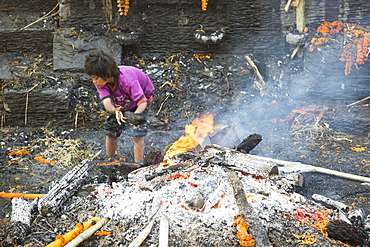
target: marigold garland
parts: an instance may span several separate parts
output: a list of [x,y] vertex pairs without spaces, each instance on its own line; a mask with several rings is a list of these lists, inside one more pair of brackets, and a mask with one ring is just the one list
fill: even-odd
[[126,16],[127,15],[130,8],[129,4],[130,4],[129,0],[117,0],[117,5],[119,14],[122,15]]
[[238,230],[237,235],[238,240],[239,238],[239,242],[240,246],[250,247],[255,246],[255,240],[254,240],[252,235],[248,233],[248,229],[249,227],[247,223],[243,220],[243,215],[239,215],[234,218],[233,226],[236,226],[237,230]]
[[370,32],[366,32],[364,28],[357,24],[351,24],[349,23],[345,24],[340,21],[335,21],[331,23],[324,21],[317,29],[317,33],[311,40],[311,44],[309,48],[311,52],[315,50],[315,46],[324,45],[330,41],[330,35],[341,34],[345,36],[347,40],[342,52],[341,56],[339,60],[345,63],[344,73],[346,76],[350,74],[353,66],[364,64],[368,60],[369,50],[370,36]]
[[[128,16],[127,15],[130,8],[130,1],[128,0],[117,0],[117,4],[119,16],[120,15]],[[206,11],[207,9],[208,4],[208,0],[201,0],[201,7],[203,11]]]
[[203,11],[206,11],[207,10],[208,0],[201,0],[201,6]]

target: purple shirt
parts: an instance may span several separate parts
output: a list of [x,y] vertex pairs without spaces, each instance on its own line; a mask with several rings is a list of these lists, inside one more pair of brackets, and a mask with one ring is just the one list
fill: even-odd
[[154,93],[155,89],[153,84],[150,78],[143,72],[139,69],[134,67],[128,66],[119,66],[120,75],[118,77],[117,84],[113,92],[106,84],[103,88],[96,87],[101,100],[110,97],[112,104],[116,107],[121,106],[125,111],[129,111],[135,108],[138,102],[145,97],[150,98]]

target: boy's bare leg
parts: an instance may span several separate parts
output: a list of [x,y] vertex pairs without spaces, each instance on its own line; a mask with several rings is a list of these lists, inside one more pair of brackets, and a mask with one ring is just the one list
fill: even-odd
[[113,157],[115,155],[118,145],[118,137],[112,137],[108,135],[106,135],[106,155],[109,157]]
[[143,160],[144,152],[144,148],[145,146],[144,141],[144,137],[132,137],[132,138],[134,145],[134,161],[137,162],[141,162]]

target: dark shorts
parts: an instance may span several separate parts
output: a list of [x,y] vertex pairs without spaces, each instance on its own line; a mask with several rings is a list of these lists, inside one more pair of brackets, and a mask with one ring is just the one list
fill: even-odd
[[[148,130],[149,126],[148,127],[148,122],[144,124],[136,126],[135,126],[131,124],[123,123],[119,125],[116,119],[115,114],[110,114],[106,120],[103,127],[105,134],[110,136],[113,137],[120,137],[123,131],[125,130],[129,136],[134,137],[142,137],[147,135]],[[147,119],[148,115],[148,109],[146,109],[143,113],[146,119]]]

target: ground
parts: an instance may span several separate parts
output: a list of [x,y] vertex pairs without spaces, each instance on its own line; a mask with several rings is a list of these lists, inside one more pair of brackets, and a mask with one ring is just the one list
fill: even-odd
[[[310,100],[305,98],[293,99],[284,91],[286,87],[279,87],[274,79],[266,79],[266,86],[261,83],[243,57],[233,56],[215,57],[210,54],[176,54],[168,56],[159,56],[150,58],[133,56],[125,58],[124,64],[136,66],[144,70],[153,80],[157,89],[151,116],[153,124],[146,139],[147,151],[155,149],[161,150],[184,134],[185,126],[199,115],[209,112],[215,115],[215,124],[228,124],[241,140],[253,133],[262,134],[263,141],[250,153],[282,160],[294,161],[367,177],[369,172],[370,158],[370,139],[367,125],[362,123],[370,118],[370,107],[367,100],[348,106],[355,101],[345,100],[320,99]],[[9,192],[47,193],[51,182],[59,179],[75,165],[85,158],[94,158],[94,163],[113,162],[104,158],[104,136],[99,125],[87,126],[75,129],[71,126],[49,126],[27,127],[5,126],[1,129],[0,174],[0,191]],[[366,215],[370,213],[369,184],[317,173],[306,173],[304,186],[297,190],[308,198],[314,193],[323,195],[357,208],[363,209]],[[128,139],[122,136],[117,154],[128,162],[132,162],[132,142]],[[269,58],[270,63],[283,63],[282,70],[289,70],[293,74],[302,71],[300,61],[287,61],[282,58]],[[11,209],[10,199],[0,199],[0,217],[3,222],[8,222]],[[97,170],[90,179],[102,181],[108,179]],[[275,121],[279,118],[284,120],[296,109],[304,109],[294,116],[291,121]],[[265,59],[257,63],[266,78],[273,78],[273,75],[267,75],[263,68]],[[57,77],[59,73],[49,70],[43,70],[40,74]],[[15,82],[3,80],[2,86],[17,86]],[[0,231],[0,238],[4,237],[4,227]],[[100,114],[101,106],[96,109],[95,114]],[[324,113],[318,120],[319,112]],[[36,156],[45,158],[36,160]],[[84,76],[75,75],[79,78]]]

